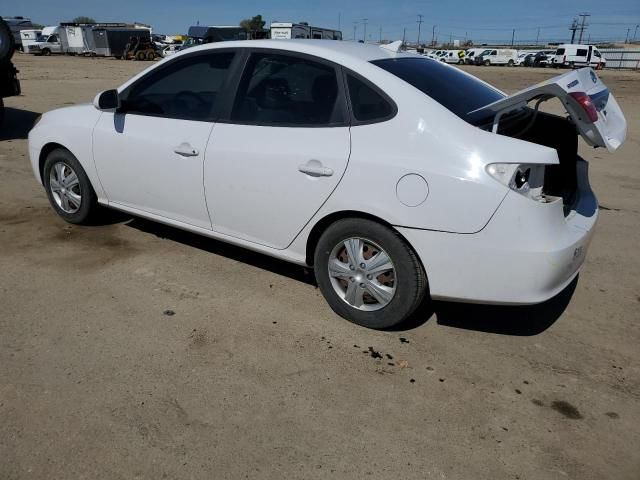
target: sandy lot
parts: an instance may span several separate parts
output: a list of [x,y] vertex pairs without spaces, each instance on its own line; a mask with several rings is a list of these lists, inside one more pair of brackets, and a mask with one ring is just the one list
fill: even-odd
[[[604,71],[602,77],[616,95],[629,120],[629,140],[615,155],[581,146],[581,154],[590,161],[592,183],[602,205],[598,229],[579,281],[557,298],[537,307],[507,308],[437,303],[425,308],[417,324],[395,332],[368,331],[334,316],[314,286],[310,271],[138,219],[116,217],[106,226],[72,227],[57,218],[33,178],[27,156],[26,133],[36,114],[56,107],[90,100],[97,91],[116,86],[149,64],[102,59],[18,56],[16,60],[25,95],[8,99],[7,124],[0,135],[0,479],[260,478],[537,479],[638,479],[640,475],[640,170],[637,159],[640,137],[640,73]],[[471,71],[509,92],[553,76],[552,70],[467,67]]]

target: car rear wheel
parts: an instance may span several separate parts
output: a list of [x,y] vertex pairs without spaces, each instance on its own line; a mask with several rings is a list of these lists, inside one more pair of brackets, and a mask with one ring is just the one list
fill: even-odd
[[512,67],[514,66],[514,62],[513,60],[509,60],[507,65],[509,66],[507,67]]
[[84,170],[78,161],[69,151],[62,149],[56,149],[47,156],[43,169],[43,181],[49,201],[56,213],[66,221],[73,224],[81,224],[86,223],[95,216],[98,208],[96,195]]
[[407,319],[421,303],[427,290],[427,281],[423,267],[410,246],[392,229],[370,220],[362,219],[343,219],[332,224],[320,237],[314,254],[314,268],[318,286],[332,309],[339,315],[352,322],[369,328],[382,329],[392,327]]

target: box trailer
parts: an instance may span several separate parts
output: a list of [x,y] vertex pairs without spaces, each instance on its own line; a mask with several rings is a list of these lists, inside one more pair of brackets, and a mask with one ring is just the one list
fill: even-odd
[[109,28],[99,27],[93,29],[93,40],[95,43],[95,54],[99,56],[103,56],[119,58],[123,56],[126,46],[132,37],[148,39],[151,42],[151,31],[143,28]]

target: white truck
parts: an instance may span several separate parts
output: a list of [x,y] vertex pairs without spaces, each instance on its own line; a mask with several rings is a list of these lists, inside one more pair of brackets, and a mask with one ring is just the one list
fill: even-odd
[[29,44],[25,51],[32,54],[49,56],[54,53],[59,54],[64,53],[61,41],[60,40],[60,35],[61,27],[57,26],[50,26],[42,29],[42,32],[37,41]]
[[591,45],[571,44],[561,44],[558,47],[552,60],[552,65],[554,68],[565,67],[571,67],[569,68],[588,66],[600,69],[606,67],[606,60],[595,46]]
[[455,64],[465,64],[465,50],[449,50],[438,59],[446,63]]
[[486,49],[481,53],[476,55],[474,62],[477,65],[501,65],[514,66],[518,60],[518,52],[514,49]]
[[270,26],[270,34],[272,39],[293,39],[297,38],[316,39],[342,40],[342,31],[312,26],[305,22],[301,23],[279,22],[272,22]]

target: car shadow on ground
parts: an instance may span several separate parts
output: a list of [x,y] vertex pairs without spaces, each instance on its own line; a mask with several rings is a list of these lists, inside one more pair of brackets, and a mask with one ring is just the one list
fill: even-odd
[[[430,321],[436,320],[438,325],[502,335],[519,336],[532,336],[544,332],[558,320],[568,306],[575,290],[578,280],[578,276],[561,293],[549,300],[540,304],[527,306],[506,306],[471,304],[425,300],[408,320],[388,331],[401,332],[413,330]],[[244,263],[317,287],[313,269],[296,265],[255,252],[206,237],[140,218],[130,218],[126,225],[140,231]],[[126,214],[114,213],[113,220],[122,219]]]
[[240,247],[226,243],[207,237],[136,217],[125,224],[129,226],[143,232],[152,234],[160,238],[172,240],[198,249],[244,263],[311,285],[316,286],[315,278],[312,269],[300,266]]
[[26,139],[36,119],[41,113],[8,107],[5,107],[4,119],[3,123],[0,127],[0,141],[5,140],[9,140]]

